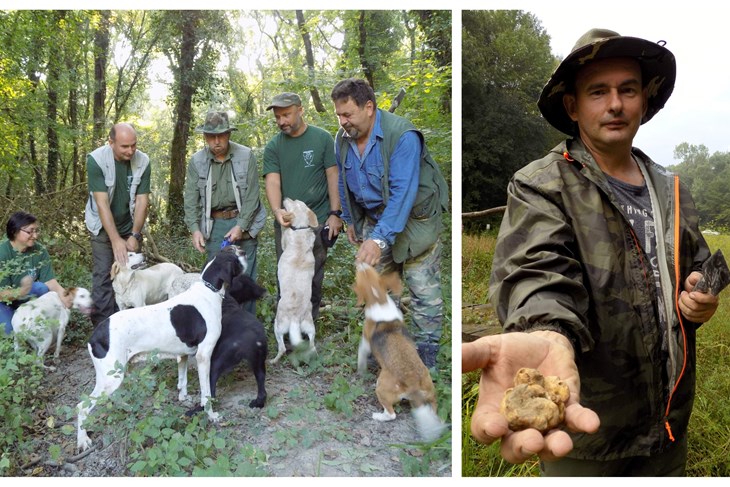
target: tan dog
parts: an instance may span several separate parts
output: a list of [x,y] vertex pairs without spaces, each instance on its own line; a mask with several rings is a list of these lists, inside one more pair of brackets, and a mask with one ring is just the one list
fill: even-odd
[[445,426],[436,414],[437,406],[435,389],[429,372],[418,355],[416,347],[403,322],[403,315],[388,293],[390,291],[397,295],[401,292],[400,276],[396,273],[380,276],[372,266],[359,262],[356,267],[356,279],[353,287],[357,297],[357,305],[365,305],[365,322],[358,352],[358,372],[363,375],[366,369],[368,355],[372,353],[381,369],[376,383],[376,396],[385,410],[381,413],[373,413],[372,418],[379,421],[392,421],[396,416],[393,405],[403,399],[409,400],[419,433],[424,440],[433,441],[440,436]]
[[112,266],[110,274],[118,308],[121,310],[140,307],[161,302],[167,300],[172,282],[184,273],[177,265],[170,263],[162,263],[143,269],[133,269],[121,265],[115,261]]
[[302,342],[302,333],[307,334],[309,341],[309,354],[316,351],[314,346],[315,330],[312,314],[311,291],[315,261],[313,249],[315,239],[314,230],[318,225],[317,216],[302,201],[285,198],[283,205],[288,214],[285,217],[285,221],[291,221],[291,225],[282,229],[282,254],[278,263],[278,276],[280,291],[280,298],[278,303],[274,326],[278,347],[278,354],[269,363],[276,363],[285,353],[284,335],[288,334],[291,345],[295,347]]

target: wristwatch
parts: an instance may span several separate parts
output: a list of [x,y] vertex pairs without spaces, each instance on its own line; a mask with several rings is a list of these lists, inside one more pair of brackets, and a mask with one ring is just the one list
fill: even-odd
[[342,210],[331,210],[328,215],[332,216],[333,215],[339,217],[337,218],[341,218],[342,212]]
[[142,240],[142,235],[141,233],[133,232],[132,235],[135,239],[141,242]]
[[379,239],[372,239],[378,246],[381,250],[385,250],[386,249],[388,245],[386,241]]

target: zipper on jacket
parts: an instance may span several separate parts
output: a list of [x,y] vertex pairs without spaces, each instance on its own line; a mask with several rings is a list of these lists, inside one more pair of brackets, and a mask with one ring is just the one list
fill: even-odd
[[667,431],[669,439],[673,442],[675,441],[669,422],[669,414],[673,397],[685,373],[687,361],[687,341],[686,332],[679,304],[680,286],[681,286],[680,277],[680,222],[679,181],[679,176],[674,174],[674,193],[675,199],[674,226],[675,249],[674,256],[675,278],[675,308],[682,335],[683,343],[683,359],[681,371],[674,384],[670,392],[665,413],[665,428]]

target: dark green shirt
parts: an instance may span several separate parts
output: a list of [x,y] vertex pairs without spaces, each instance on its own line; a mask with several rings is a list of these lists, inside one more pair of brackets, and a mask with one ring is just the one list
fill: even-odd
[[316,126],[308,125],[304,133],[298,137],[292,137],[280,132],[265,146],[263,173],[279,173],[281,178],[281,185],[282,197],[303,201],[317,216],[320,223],[324,223],[328,217],[330,209],[326,173],[326,169],[336,165],[334,149],[334,140],[331,134]]
[[43,245],[37,242],[32,247],[21,253],[15,250],[8,239],[3,239],[0,243],[0,290],[11,289],[20,287],[22,278],[29,275],[36,281],[45,283],[55,278],[49,254]]

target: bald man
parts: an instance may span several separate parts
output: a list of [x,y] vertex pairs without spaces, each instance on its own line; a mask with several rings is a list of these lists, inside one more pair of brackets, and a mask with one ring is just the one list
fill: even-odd
[[95,307],[90,319],[95,326],[118,310],[110,276],[111,265],[116,261],[126,266],[128,251],[141,252],[142,230],[147,217],[150,191],[151,169],[148,156],[137,149],[137,135],[133,125],[126,123],[118,123],[111,128],[108,143],[91,152],[87,158],[87,168],[89,195],[85,212],[86,225],[91,234],[91,243],[93,263],[93,281],[92,296]]

